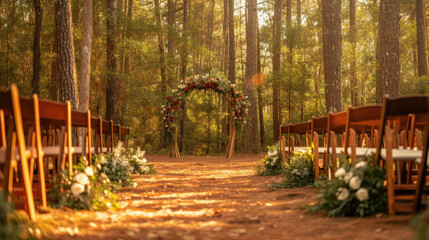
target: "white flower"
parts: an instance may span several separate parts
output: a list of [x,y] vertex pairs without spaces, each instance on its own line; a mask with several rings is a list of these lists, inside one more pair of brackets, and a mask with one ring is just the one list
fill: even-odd
[[93,168],[88,166],[89,167],[86,167],[84,171],[85,171],[85,173],[89,176],[93,176],[94,174]]
[[347,183],[349,183],[350,180],[353,176],[353,172],[347,172],[344,177],[344,181]]
[[133,182],[133,186],[134,188],[137,187],[138,184],[135,182]]
[[84,192],[84,187],[83,185],[78,183],[74,183],[71,187],[71,189],[70,189],[73,194],[73,195],[77,196],[83,192]]
[[361,178],[360,180],[359,177],[355,176],[356,177],[351,178],[349,184],[350,188],[354,190],[355,190],[359,189],[362,182]]
[[361,168],[366,167],[367,163],[364,161],[362,161],[358,163],[355,165],[355,168]]
[[338,171],[335,172],[335,176],[336,178],[340,178],[340,179],[346,174],[346,170],[342,167],[336,170]]
[[356,196],[359,201],[361,201],[361,202],[369,199],[368,190],[364,188],[360,188],[356,193]]
[[269,165],[269,161],[266,161],[265,164],[268,165]]
[[350,193],[346,188],[345,188],[339,187],[341,188],[338,188],[337,192],[336,196],[337,194],[337,200],[342,201],[346,200],[349,197]]
[[78,173],[80,174],[77,174],[74,178],[75,181],[80,184],[85,185],[89,183],[89,180],[87,175],[83,173]]

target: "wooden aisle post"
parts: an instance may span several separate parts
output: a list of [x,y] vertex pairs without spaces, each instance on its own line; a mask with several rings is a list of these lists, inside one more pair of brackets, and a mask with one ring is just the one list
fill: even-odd
[[229,140],[225,157],[229,159],[233,156],[234,152],[235,139],[236,131],[234,124],[233,117],[233,113],[231,108],[230,113],[230,135]]

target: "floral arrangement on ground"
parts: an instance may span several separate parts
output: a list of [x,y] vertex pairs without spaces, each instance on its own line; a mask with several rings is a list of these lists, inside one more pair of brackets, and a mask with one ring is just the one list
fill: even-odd
[[314,180],[313,166],[314,156],[311,148],[306,149],[308,150],[302,151],[294,152],[290,159],[290,163],[286,164],[284,172],[285,173],[285,177],[283,181],[279,183],[275,183],[268,186],[270,188],[294,188],[301,187],[313,184]]
[[207,75],[203,76],[197,75],[195,76],[186,78],[179,84],[178,89],[173,90],[173,94],[165,99],[161,112],[163,116],[164,126],[171,139],[175,139],[177,125],[176,127],[177,114],[181,101],[185,99],[187,95],[195,89],[214,91],[225,96],[229,99],[229,106],[232,111],[236,128],[240,128],[245,122],[245,117],[247,113],[247,107],[248,105],[246,99],[241,92],[236,89],[236,85],[227,80],[218,77],[214,78],[211,78]]
[[55,199],[54,203],[54,207],[68,207],[73,209],[106,210],[114,209],[118,207],[116,203],[117,197],[113,192],[127,186],[131,186],[136,187],[137,185],[132,179],[131,174],[148,175],[156,172],[152,164],[147,163],[147,161],[144,157],[145,152],[138,147],[130,147],[126,150],[120,141],[111,154],[107,154],[93,155],[93,166],[88,166],[87,158],[82,158],[77,165],[74,166],[73,179],[69,178],[68,170],[63,171],[56,179],[54,187],[50,193],[51,198]]
[[276,144],[272,146],[268,146],[268,152],[266,156],[261,160],[262,164],[257,166],[256,167],[255,169],[256,175],[263,176],[269,176],[278,175],[282,173],[283,171],[282,163],[281,161],[282,157],[279,145],[277,142]]
[[326,212],[328,216],[332,217],[355,216],[365,217],[379,213],[386,212],[387,200],[387,192],[384,185],[385,175],[385,170],[374,164],[374,157],[372,156],[366,159],[362,159],[358,160],[355,166],[351,166],[348,158],[341,162],[341,166],[335,173],[335,179],[328,181],[321,180],[316,182],[315,186],[320,188],[320,201],[308,209],[311,211],[321,211]]

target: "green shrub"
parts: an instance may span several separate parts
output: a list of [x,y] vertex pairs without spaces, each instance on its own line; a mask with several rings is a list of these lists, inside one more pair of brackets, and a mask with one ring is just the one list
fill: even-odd
[[429,205],[426,210],[426,211],[421,214],[414,217],[411,222],[411,227],[415,228],[416,230],[415,240],[425,240],[429,239]]
[[317,181],[315,186],[320,188],[320,201],[315,205],[310,207],[310,211],[322,211],[326,212],[328,216],[332,217],[353,216],[370,216],[382,212],[386,212],[387,206],[387,192],[383,183],[385,179],[385,171],[374,163],[374,156],[369,159],[362,159],[354,166],[350,166],[348,159],[342,163],[342,167],[335,172],[335,179],[331,181]]
[[119,207],[116,203],[117,198],[111,191],[110,179],[102,172],[100,172],[101,168],[101,164],[96,164],[97,167],[89,166],[85,158],[82,158],[79,164],[75,165],[74,170],[73,177],[70,181],[68,170],[63,171],[63,173],[57,176],[53,189],[48,193],[53,200],[54,198],[53,207],[61,207],[65,206],[73,209],[104,210],[113,209]]
[[275,146],[268,147],[268,152],[266,156],[261,160],[262,164],[257,166],[255,170],[256,171],[256,175],[263,176],[267,176],[278,175],[282,173],[283,172],[282,163],[282,157],[281,153],[278,142],[277,144],[273,145]]
[[294,188],[306,186],[311,184],[314,182],[313,165],[313,161],[314,157],[310,148],[306,151],[302,152],[296,152],[292,155],[290,159],[290,163],[285,166],[285,176],[284,180],[280,183],[276,183],[269,186],[271,188]]

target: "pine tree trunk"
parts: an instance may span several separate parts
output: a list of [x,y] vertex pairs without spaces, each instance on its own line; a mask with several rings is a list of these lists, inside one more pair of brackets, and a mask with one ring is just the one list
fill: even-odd
[[[128,40],[130,39],[132,35],[132,31],[131,27],[132,25],[133,7],[133,0],[128,0],[128,6],[127,19],[126,32],[125,36]],[[124,73],[129,73],[130,69],[130,57],[128,53],[125,53],[124,66]]]
[[352,53],[350,66],[351,78],[351,104],[352,106],[356,106],[357,98],[357,85],[358,87],[356,72],[356,46],[357,42],[356,33],[357,30],[356,25],[356,0],[350,0],[349,4],[350,22],[350,40]]
[[[257,86],[258,102],[259,123],[260,140],[262,149],[264,150],[265,148],[265,135],[264,120],[263,109],[262,88],[263,83],[261,80],[259,86]],[[261,79],[263,77],[262,73],[261,58],[260,35],[259,22],[258,20],[257,33],[257,73],[260,74]]]
[[399,15],[399,0],[380,0],[380,7],[379,20],[380,30],[380,93],[382,98],[386,94],[391,97],[395,97],[399,96],[399,73],[400,69],[399,60],[399,32],[400,28],[399,23],[400,16]]
[[40,49],[40,42],[42,26],[43,11],[40,0],[33,0],[33,1],[35,16],[34,40],[33,43],[33,65],[32,88],[32,93],[40,94],[40,81],[41,67],[40,58],[41,54]]
[[74,50],[72,29],[71,2],[68,0],[57,0],[55,3],[56,12],[55,17],[56,35],[57,47],[58,51],[57,56],[57,69],[59,84],[59,101],[64,102],[70,100],[73,109],[77,109],[78,104],[77,100],[76,79],[75,57]]
[[117,48],[116,44],[117,26],[117,0],[107,0],[107,78],[106,101],[106,119],[109,120],[117,121],[116,111],[117,97],[117,63],[116,54]]
[[93,34],[92,25],[92,20],[93,0],[84,0],[83,19],[83,33],[82,50],[81,63],[80,76],[79,107],[79,111],[87,111],[89,107],[89,98],[90,78],[90,74],[91,66],[90,62],[91,58],[92,40],[92,32]]
[[280,103],[281,95],[280,73],[281,67],[281,49],[282,29],[281,22],[282,16],[283,0],[276,0],[275,3],[274,21],[273,54],[273,72],[274,78],[272,86],[273,106],[273,134],[275,142],[279,140],[279,132],[281,121],[281,101]]
[[175,17],[175,13],[176,9],[175,8],[175,4],[172,0],[168,0],[167,7],[168,9],[167,22],[169,29],[168,28],[167,44],[168,60],[169,66],[167,74],[168,74],[168,78],[167,81],[171,90],[172,89],[174,88],[173,81],[174,69],[173,65],[176,64],[173,62],[174,52],[174,46],[173,33]]
[[[381,24],[377,21],[377,27],[376,46],[376,54],[375,58],[376,66],[375,76],[376,84],[376,103],[380,103],[380,101],[382,98],[382,96],[380,88],[381,87],[380,80],[380,35],[381,31],[380,28]],[[377,0],[373,0],[373,6],[375,7],[377,4]],[[379,12],[383,11],[382,10],[381,7],[383,6],[379,5]],[[380,19],[379,17],[378,21]]]
[[[289,84],[288,89],[288,122],[291,123],[292,108],[291,103],[292,105],[291,100],[293,92],[292,86],[293,78],[293,50],[294,44],[293,40],[292,23],[292,1],[290,0],[286,0],[286,41],[288,49],[287,61],[288,65],[287,72],[288,70],[288,80]],[[280,120],[280,125],[281,123],[281,118]],[[276,130],[279,131],[279,129]]]
[[325,85],[325,91],[326,107],[328,112],[338,112],[342,110],[342,106],[341,101],[342,97],[341,80],[341,69],[342,47],[341,43],[342,39],[341,32],[341,0],[322,0],[322,5],[323,51]]
[[[182,64],[181,75],[181,79],[184,80],[186,76],[187,66],[187,43],[186,45],[187,40],[188,22],[188,0],[183,0],[183,32],[184,42],[183,49]],[[187,116],[186,103],[184,99],[182,102],[181,110],[182,108],[182,115],[180,129],[181,133],[180,152],[184,152],[185,150],[186,127],[186,120]]]
[[247,136],[246,140],[247,144],[246,150],[253,153],[260,153],[260,146],[258,128],[257,103],[254,95],[255,89],[252,79],[257,72],[257,28],[257,0],[247,0],[248,16],[248,21],[246,27],[246,47],[247,51],[246,58],[245,90],[245,93],[248,98],[250,105],[248,108],[248,114],[246,124]]
[[160,66],[161,82],[161,86],[162,98],[166,97],[167,93],[167,83],[166,72],[165,55],[164,44],[163,40],[162,29],[161,16],[159,6],[159,0],[154,0],[155,8],[156,22],[159,29],[158,32],[158,46],[160,57]]
[[[416,14],[417,40],[418,62],[418,76],[420,77],[429,75],[428,74],[426,51],[426,32],[425,17],[424,0],[416,0]],[[422,94],[426,93],[425,89],[422,89],[421,94]]]
[[233,84],[236,83],[235,59],[235,44],[234,23],[234,0],[229,0],[229,51],[229,67],[228,78]]

